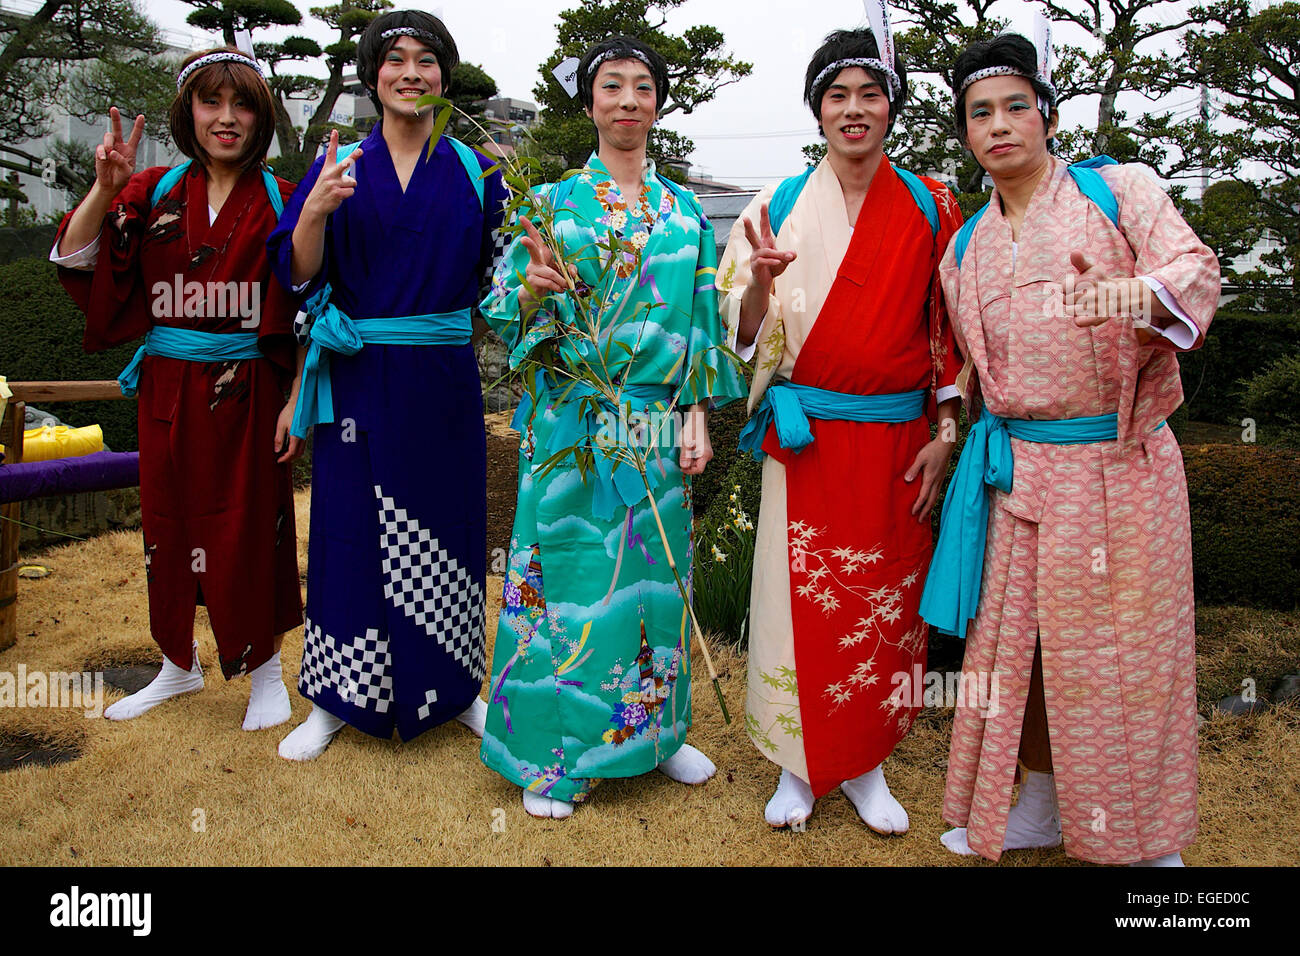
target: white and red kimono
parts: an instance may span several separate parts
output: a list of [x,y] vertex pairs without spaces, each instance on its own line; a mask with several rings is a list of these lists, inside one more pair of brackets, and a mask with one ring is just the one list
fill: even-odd
[[[1063,163],[1056,159],[1033,193],[1015,244],[996,191],[971,236],[960,270],[950,247],[940,272],[958,339],[976,374],[961,384],[1002,418],[1056,420],[1118,413],[1118,441],[1056,446],[1011,439],[1015,471],[1010,494],[992,488],[979,608],[968,631],[963,674],[993,675],[1000,705],[986,715],[971,701],[957,703],[943,814],[950,824],[966,827],[969,847],[994,860],[1002,850],[1035,647],[1041,641],[1043,689],[1065,851],[1078,859],[1113,864],[1152,859],[1185,849],[1196,837],[1197,746],[1193,580],[1188,500],[1181,451],[1169,427],[1158,427],[1183,401],[1176,351],[1201,344],[1221,291],[1218,264],[1152,178],[1136,166],[1106,166],[1100,171],[1118,201],[1118,230],[1070,178]],[[1177,317],[1166,334],[1139,345],[1130,314],[1084,328],[1062,312],[1061,292],[1073,274],[1072,250],[1115,277],[1144,276]]]
[[[899,695],[895,676],[924,668],[927,629],[916,613],[932,546],[930,521],[910,515],[920,483],[902,477],[931,435],[927,416],[901,423],[811,420],[814,441],[796,454],[780,447],[772,427],[766,437],[750,614],[746,723],[749,736],[764,755],[809,783],[816,797],[878,766],[907,732],[918,712],[910,694]],[[794,383],[861,396],[926,390],[932,418],[936,391],[953,396],[960,365],[938,291],[938,262],[962,218],[946,187],[927,179],[942,224],[937,235],[887,158],[881,160],[855,224],[849,222],[840,182],[826,159],[813,172],[776,237],[777,249],[797,251],[797,257],[776,281],[757,341],[757,366],[749,401],[752,412],[775,374]],[[719,269],[720,313],[734,338],[749,273],[750,246],[738,219]],[[760,208],[774,194],[771,186],[757,196],[743,214],[758,228]]]

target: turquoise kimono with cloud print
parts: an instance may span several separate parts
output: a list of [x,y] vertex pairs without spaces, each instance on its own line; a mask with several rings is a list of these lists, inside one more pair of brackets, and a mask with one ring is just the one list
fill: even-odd
[[[540,186],[538,194],[556,204],[555,232],[567,261],[576,265],[578,289],[598,302],[596,342],[564,334],[564,325],[578,322],[570,296],[549,296],[535,315],[522,321],[517,307],[521,276],[529,262],[528,251],[517,238],[499,264],[481,312],[511,350],[511,367],[518,369],[539,347],[554,351],[568,370],[586,366],[620,389],[623,419],[642,433],[609,426],[620,419],[619,411],[561,374],[536,375],[515,421],[521,433],[518,498],[495,646],[481,756],[485,764],[521,787],[564,801],[582,801],[599,779],[643,774],[679,750],[690,724],[690,626],[639,471],[615,458],[614,443],[642,442],[649,446],[648,481],[683,581],[689,583],[692,549],[690,480],[680,472],[672,410],[707,401],[720,406],[745,394],[738,369],[719,347],[725,340],[716,305],[714,231],[688,190],[666,185],[648,163],[640,195],[628,202],[594,153],[583,172],[563,183]],[[553,461],[557,453],[577,446],[591,449],[591,467],[583,472],[572,453]]]

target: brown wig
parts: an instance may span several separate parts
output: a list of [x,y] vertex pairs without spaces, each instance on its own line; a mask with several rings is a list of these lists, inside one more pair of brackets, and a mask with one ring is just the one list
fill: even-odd
[[[275,132],[275,114],[271,91],[259,72],[252,67],[237,61],[225,60],[203,66],[189,75],[174,99],[169,110],[169,125],[172,139],[183,154],[207,167],[211,161],[208,153],[199,144],[195,134],[192,104],[194,98],[210,95],[227,86],[253,110],[256,118],[250,140],[246,145],[242,169],[258,168],[263,164]],[[216,52],[242,52],[232,47],[220,47],[195,53],[186,58],[181,69],[203,56]]]

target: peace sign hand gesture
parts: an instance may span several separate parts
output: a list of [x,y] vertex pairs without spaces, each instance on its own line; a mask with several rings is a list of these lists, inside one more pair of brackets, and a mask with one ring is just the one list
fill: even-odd
[[304,204],[304,211],[323,219],[336,210],[355,190],[357,183],[348,173],[364,152],[360,147],[353,149],[341,162],[337,160],[338,144],[338,130],[332,130],[321,171]]
[[102,144],[96,147],[95,158],[96,184],[111,197],[117,195],[126,185],[135,170],[136,151],[144,130],[145,118],[143,114],[136,116],[129,139],[124,140],[120,111],[113,106],[110,110],[111,129],[105,132]]
[[[533,293],[542,297],[549,293],[561,292],[573,287],[573,283],[558,269],[555,255],[545,242],[534,224],[524,216],[520,221],[526,235],[520,241],[528,249],[530,260],[525,271],[526,286],[521,286],[519,293],[520,310],[526,313],[534,311],[539,303]],[[577,269],[570,263],[567,270],[573,279],[577,279]]]
[[764,203],[760,210],[760,227],[757,233],[752,223],[747,217],[743,219],[746,238],[752,249],[750,260],[751,273],[755,281],[766,292],[770,290],[772,281],[783,273],[787,267],[798,255],[793,251],[780,251],[776,249],[775,237],[770,224],[768,204]]

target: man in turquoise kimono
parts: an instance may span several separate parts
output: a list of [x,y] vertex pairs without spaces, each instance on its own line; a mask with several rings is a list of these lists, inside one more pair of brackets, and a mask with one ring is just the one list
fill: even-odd
[[529,390],[514,421],[521,432],[518,501],[495,649],[482,760],[522,789],[525,808],[533,816],[566,818],[601,778],[635,776],[657,768],[681,783],[704,783],[716,770],[707,757],[683,742],[690,723],[690,617],[678,590],[668,555],[678,560],[687,587],[692,549],[690,476],[701,472],[711,456],[706,423],[707,409],[743,396],[741,377],[720,346],[724,339],[712,286],[717,263],[714,233],[691,192],[660,177],[646,157],[646,139],[667,96],[667,70],[661,57],[636,39],[616,37],[591,47],[578,66],[579,92],[599,135],[599,146],[582,173],[538,190],[539,199],[556,210],[547,240],[531,221],[500,263],[481,312],[511,348],[511,367],[524,370]]

